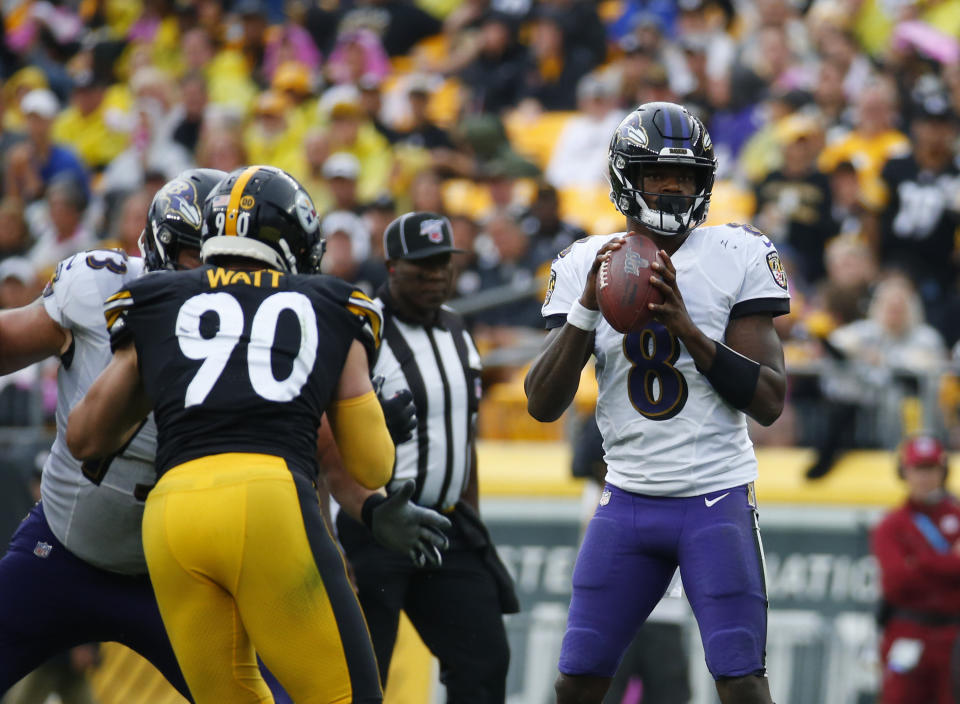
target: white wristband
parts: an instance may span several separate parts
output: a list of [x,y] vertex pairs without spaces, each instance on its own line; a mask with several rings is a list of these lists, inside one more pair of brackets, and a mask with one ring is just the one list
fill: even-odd
[[576,299],[572,305],[567,315],[566,322],[571,325],[588,332],[596,330],[600,323],[601,315],[600,310],[592,310],[585,307]]

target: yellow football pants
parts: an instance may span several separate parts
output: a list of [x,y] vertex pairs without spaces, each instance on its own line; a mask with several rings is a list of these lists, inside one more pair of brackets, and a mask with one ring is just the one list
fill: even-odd
[[162,616],[179,663],[197,704],[238,704],[274,701],[257,669],[255,650],[297,704],[382,701],[373,649],[361,610],[346,575],[343,559],[324,524],[312,485],[304,478],[290,472],[282,458],[267,455],[232,453],[212,456],[182,464],[163,475],[147,499],[143,523],[143,540],[148,566]]

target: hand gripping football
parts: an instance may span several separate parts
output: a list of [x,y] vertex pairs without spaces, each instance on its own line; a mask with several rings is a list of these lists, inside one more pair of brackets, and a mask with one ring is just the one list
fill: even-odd
[[612,252],[609,258],[600,266],[596,280],[599,308],[605,318],[614,329],[624,334],[639,331],[652,319],[652,313],[648,307],[649,303],[659,304],[663,302],[663,295],[650,281],[650,276],[654,273],[650,265],[657,260],[658,249],[651,239],[641,234],[631,233],[626,237],[622,246]]

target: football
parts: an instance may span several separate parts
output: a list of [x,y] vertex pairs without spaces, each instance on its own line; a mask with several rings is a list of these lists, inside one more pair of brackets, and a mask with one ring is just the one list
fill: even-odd
[[648,307],[649,303],[663,303],[663,295],[650,281],[652,263],[657,260],[658,249],[652,240],[644,235],[634,233],[627,236],[622,247],[612,252],[611,256],[599,267],[596,282],[599,308],[604,317],[615,330],[624,334],[639,331],[652,319],[652,313]]

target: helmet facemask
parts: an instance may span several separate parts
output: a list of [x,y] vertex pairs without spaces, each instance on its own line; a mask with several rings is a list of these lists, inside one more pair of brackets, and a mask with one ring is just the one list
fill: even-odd
[[[615,203],[620,212],[642,224],[657,234],[667,236],[684,235],[706,220],[714,178],[713,165],[698,164],[691,162],[658,160],[647,157],[630,157],[616,153],[611,160],[610,177],[617,180],[619,187],[619,196]],[[689,194],[653,190],[645,185],[652,171],[661,165],[672,165],[689,168],[693,172],[694,192]]]

